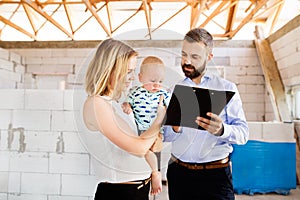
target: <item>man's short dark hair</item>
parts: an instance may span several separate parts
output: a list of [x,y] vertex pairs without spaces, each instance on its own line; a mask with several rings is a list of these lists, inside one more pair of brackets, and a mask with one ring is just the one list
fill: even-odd
[[195,29],[192,29],[185,35],[184,40],[185,40],[189,42],[202,42],[207,46],[210,51],[212,51],[213,45],[213,38],[212,36],[209,32],[202,28],[193,28]]

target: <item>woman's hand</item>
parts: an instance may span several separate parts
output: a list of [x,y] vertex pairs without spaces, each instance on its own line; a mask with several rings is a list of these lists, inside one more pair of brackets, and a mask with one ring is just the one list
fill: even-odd
[[195,122],[200,126],[212,134],[217,136],[221,136],[222,135],[224,131],[223,122],[221,118],[217,115],[213,113],[209,112],[208,111],[207,116],[211,117],[211,119],[210,120],[206,118],[201,117],[197,117]]
[[[157,115],[156,119],[154,123],[157,123],[160,127],[164,119],[166,111],[166,107],[163,105],[163,101],[164,99],[163,95],[161,95],[159,101],[159,103],[157,109]],[[163,146],[162,136],[163,135],[158,132],[156,139],[154,143],[151,147],[150,150],[154,152],[159,152],[161,151]]]
[[164,98],[162,94],[160,97],[159,103],[157,109],[157,120],[160,124],[162,123],[166,113],[166,108],[164,104],[163,103]]
[[159,133],[154,143],[150,149],[152,152],[159,152],[161,151],[163,147],[162,134]]

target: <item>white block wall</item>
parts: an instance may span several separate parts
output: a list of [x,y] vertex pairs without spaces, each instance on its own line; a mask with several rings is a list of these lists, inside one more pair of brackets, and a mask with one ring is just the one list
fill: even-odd
[[248,121],[264,121],[266,113],[265,104],[270,100],[265,97],[265,82],[262,70],[260,66],[257,54],[255,48],[215,48],[214,53],[214,57],[225,57],[229,58],[229,63],[224,66],[225,78],[237,84],[241,97],[245,114]]
[[26,59],[26,63],[27,73],[33,75],[35,79],[35,84],[30,88],[43,89],[62,89],[75,88],[79,86],[77,85],[82,85],[82,81],[77,82],[77,77],[82,67],[88,65],[85,62],[86,58],[91,56],[94,49],[11,49],[10,51],[20,55]]
[[7,88],[13,89],[20,88],[24,88],[25,78],[25,69],[23,57],[11,51],[8,51],[4,49],[0,48],[0,89]]
[[[220,48],[216,47],[214,50],[214,57],[212,61],[208,63],[210,72],[217,73],[221,76],[236,83],[240,92],[246,117],[248,121],[265,121],[274,120],[273,110],[269,107],[270,101],[265,88],[264,76],[259,63],[255,48],[233,48],[227,47]],[[32,74],[35,79],[34,87],[38,89],[53,89],[76,88],[82,88],[84,70],[87,66],[88,62],[91,58],[95,49],[10,49],[15,53],[19,54],[26,58],[27,75]],[[180,62],[181,48],[166,48],[162,49],[148,48],[138,48],[139,53],[139,63],[146,55],[156,55],[163,59],[164,63],[171,69],[171,73],[166,74],[165,84],[168,86],[173,85],[183,75],[181,71]],[[135,84],[138,84],[137,79]]]
[[274,143],[278,142],[282,142],[295,143],[296,141],[294,137],[294,128],[295,124],[293,123],[272,122],[250,122],[248,123],[249,129],[249,140],[256,140],[266,142],[274,142]]
[[287,33],[283,36],[271,43],[271,47],[281,75],[283,82],[285,86],[290,86],[299,85],[300,83],[300,72],[299,68],[300,62],[300,28],[298,25],[298,27]]
[[50,200],[90,200],[94,193],[97,181],[92,172],[90,156],[85,150],[80,141],[74,121],[73,111],[73,90],[61,90],[13,89],[0,89],[0,96],[9,98],[0,98],[0,183],[0,199],[7,200]]

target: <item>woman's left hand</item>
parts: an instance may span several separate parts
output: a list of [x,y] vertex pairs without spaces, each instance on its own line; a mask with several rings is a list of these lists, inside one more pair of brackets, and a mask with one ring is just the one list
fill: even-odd
[[152,152],[159,152],[161,151],[163,147],[162,134],[159,133],[154,143],[150,149]]
[[222,135],[224,131],[223,122],[221,118],[217,115],[213,113],[209,112],[208,111],[207,116],[211,117],[211,119],[210,120],[206,118],[201,117],[197,117],[195,122],[200,126],[206,130],[210,133],[217,136],[221,136]]

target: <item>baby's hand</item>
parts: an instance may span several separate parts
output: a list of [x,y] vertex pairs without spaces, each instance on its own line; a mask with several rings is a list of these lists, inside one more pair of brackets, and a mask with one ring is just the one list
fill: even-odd
[[132,111],[131,105],[127,102],[124,102],[122,105],[123,112],[127,114],[130,114]]
[[160,172],[158,171],[154,171],[153,173],[152,171],[151,178],[152,187],[151,191],[151,195],[155,195],[161,192],[162,192],[162,176]]

